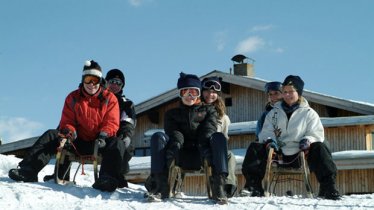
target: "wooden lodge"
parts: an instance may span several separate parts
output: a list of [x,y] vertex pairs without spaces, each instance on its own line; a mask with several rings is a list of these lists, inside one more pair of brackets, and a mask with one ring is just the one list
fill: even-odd
[[[303,95],[308,101],[311,107],[317,111],[321,118],[325,129],[326,140],[333,154],[333,158],[338,167],[337,186],[341,194],[364,193],[374,193],[374,181],[370,178],[374,176],[374,153],[373,149],[374,121],[374,105],[370,104],[347,100],[310,91],[304,90]],[[225,73],[215,70],[201,77],[201,79],[211,76],[222,77],[223,81],[222,96],[227,107],[227,112],[232,123],[229,130],[229,149],[233,150],[237,158],[238,189],[240,190],[245,183],[241,174],[241,166],[246,149],[250,143],[256,139],[254,134],[257,120],[263,112],[267,97],[264,91],[264,85],[268,81],[253,77],[252,64],[242,63],[234,65],[234,74]],[[135,135],[133,139],[136,149],[136,156],[150,156],[150,144],[149,139],[152,133],[163,128],[164,115],[165,111],[179,105],[178,90],[175,88],[136,105],[137,123]],[[197,174],[187,175],[184,184],[184,193],[192,195],[205,195],[204,176]],[[35,142],[36,137],[12,143],[0,145],[0,154],[14,154],[22,156],[23,152]],[[302,193],[303,183],[295,181],[279,182],[275,191],[277,195],[281,195],[290,190],[297,194]],[[127,177],[130,181],[141,182],[149,175],[150,167],[144,168],[131,168]],[[312,174],[312,186],[315,194],[318,193],[318,186],[314,174]]]

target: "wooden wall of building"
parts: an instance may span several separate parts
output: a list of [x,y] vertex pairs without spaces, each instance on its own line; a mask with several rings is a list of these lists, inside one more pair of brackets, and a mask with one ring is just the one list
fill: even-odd
[[230,94],[228,95],[224,94],[223,97],[226,98],[231,98],[232,102],[232,105],[227,107],[227,113],[230,118],[231,122],[237,122],[254,121],[258,119],[261,115],[264,110],[265,105],[267,100],[264,92],[259,90],[251,89],[235,85],[230,85]]
[[[167,104],[154,110],[149,111],[145,113],[143,113],[137,116],[137,122],[135,134],[133,138],[133,142],[135,147],[150,147],[149,142],[144,141],[144,134],[147,130],[154,129],[163,129],[164,114],[166,111],[179,105],[179,101],[174,101],[172,102]],[[153,116],[151,116],[157,118],[158,123],[155,123],[151,122],[149,114],[150,115],[157,115],[157,117]]]
[[250,143],[255,141],[255,135],[253,134],[251,135],[240,135],[230,136],[228,143],[228,149],[235,149],[246,148],[248,147]]
[[[332,152],[344,151],[349,150],[371,150],[371,144],[367,142],[372,142],[370,134],[367,138],[367,134],[374,131],[374,125],[359,125],[357,126],[332,127],[325,128],[325,142],[329,147]],[[255,134],[249,134],[251,135],[246,135],[230,136],[229,149],[247,148],[249,144],[255,140]]]
[[366,135],[367,127],[369,126],[363,126],[357,125],[359,126],[351,126],[337,127],[325,128],[325,137],[327,141],[332,152],[342,151],[349,150],[367,150],[366,143]]
[[311,108],[312,108],[318,113],[320,117],[340,117],[353,116],[357,116],[362,115],[357,113],[332,107],[319,104],[308,101],[309,104]]
[[[361,169],[359,170],[339,170],[337,176],[336,185],[338,189],[341,194],[373,193],[374,193],[374,182],[371,180],[374,175],[374,169]],[[292,191],[293,194],[298,195],[305,195],[305,188],[303,180],[301,175],[293,175],[289,176],[280,176],[275,189],[275,195],[280,196],[286,195],[286,191]],[[189,195],[206,195],[205,181],[205,177],[201,175],[202,176],[186,176],[184,183],[184,192]],[[313,194],[317,196],[319,189],[319,185],[314,174],[315,173],[311,173],[311,185],[313,190]],[[245,183],[244,175],[237,175],[238,179],[238,189],[242,189]]]

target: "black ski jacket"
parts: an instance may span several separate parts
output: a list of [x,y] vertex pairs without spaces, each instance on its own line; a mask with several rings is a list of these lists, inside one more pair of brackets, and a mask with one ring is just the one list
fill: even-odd
[[203,150],[209,147],[209,141],[213,133],[217,132],[217,123],[218,115],[214,106],[210,105],[204,105],[200,104],[198,105],[188,106],[181,104],[179,107],[169,110],[165,113],[164,126],[165,133],[169,136],[169,142],[168,144],[169,148],[177,143],[182,147],[187,148],[196,147]]
[[119,103],[120,113],[120,126],[116,136],[120,137],[122,139],[126,137],[130,137],[131,138],[134,134],[137,119],[136,118],[136,113],[135,111],[133,102],[122,95],[116,95],[117,98]]

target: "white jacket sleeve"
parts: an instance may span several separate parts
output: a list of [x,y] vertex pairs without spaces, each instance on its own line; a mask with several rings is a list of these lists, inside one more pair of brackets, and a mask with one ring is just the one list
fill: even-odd
[[313,109],[310,109],[308,112],[307,117],[308,121],[307,122],[307,127],[304,138],[308,139],[311,143],[318,142],[323,142],[324,140],[324,129],[319,116]]
[[266,115],[262,130],[261,131],[259,135],[259,142],[261,143],[265,142],[268,138],[276,139],[274,132],[274,126],[272,120],[274,119],[272,119],[277,109],[275,108],[274,108]]

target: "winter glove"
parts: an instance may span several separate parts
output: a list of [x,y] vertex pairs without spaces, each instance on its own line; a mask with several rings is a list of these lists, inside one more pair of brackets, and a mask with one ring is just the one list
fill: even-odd
[[74,140],[74,136],[73,132],[68,129],[69,128],[63,128],[65,129],[61,129],[58,134],[58,135],[60,138],[60,140],[65,139],[72,141]]
[[131,142],[131,139],[127,136],[121,140],[124,142],[125,146],[125,148],[128,148]]
[[[74,136],[73,132],[72,132],[67,128],[63,128],[65,129],[61,129],[58,134],[58,142],[59,148],[66,148],[64,149],[70,150],[72,146],[72,141],[74,140]],[[65,138],[65,142],[63,144],[62,142]]]
[[279,151],[279,147],[276,141],[277,140],[271,139],[273,138],[268,138],[265,143],[267,149],[272,148],[273,148],[275,152],[278,152]]
[[99,135],[99,136],[96,140],[98,143],[98,147],[100,148],[104,148],[106,145],[106,140],[105,142],[106,137],[101,135]]
[[299,143],[299,149],[303,151],[305,151],[309,149],[310,148],[310,144],[311,144],[309,140],[307,139],[302,139]]
[[132,144],[128,144],[130,145],[125,149],[125,153],[123,159],[127,161],[130,161],[134,154],[134,150],[135,150],[134,146]]

